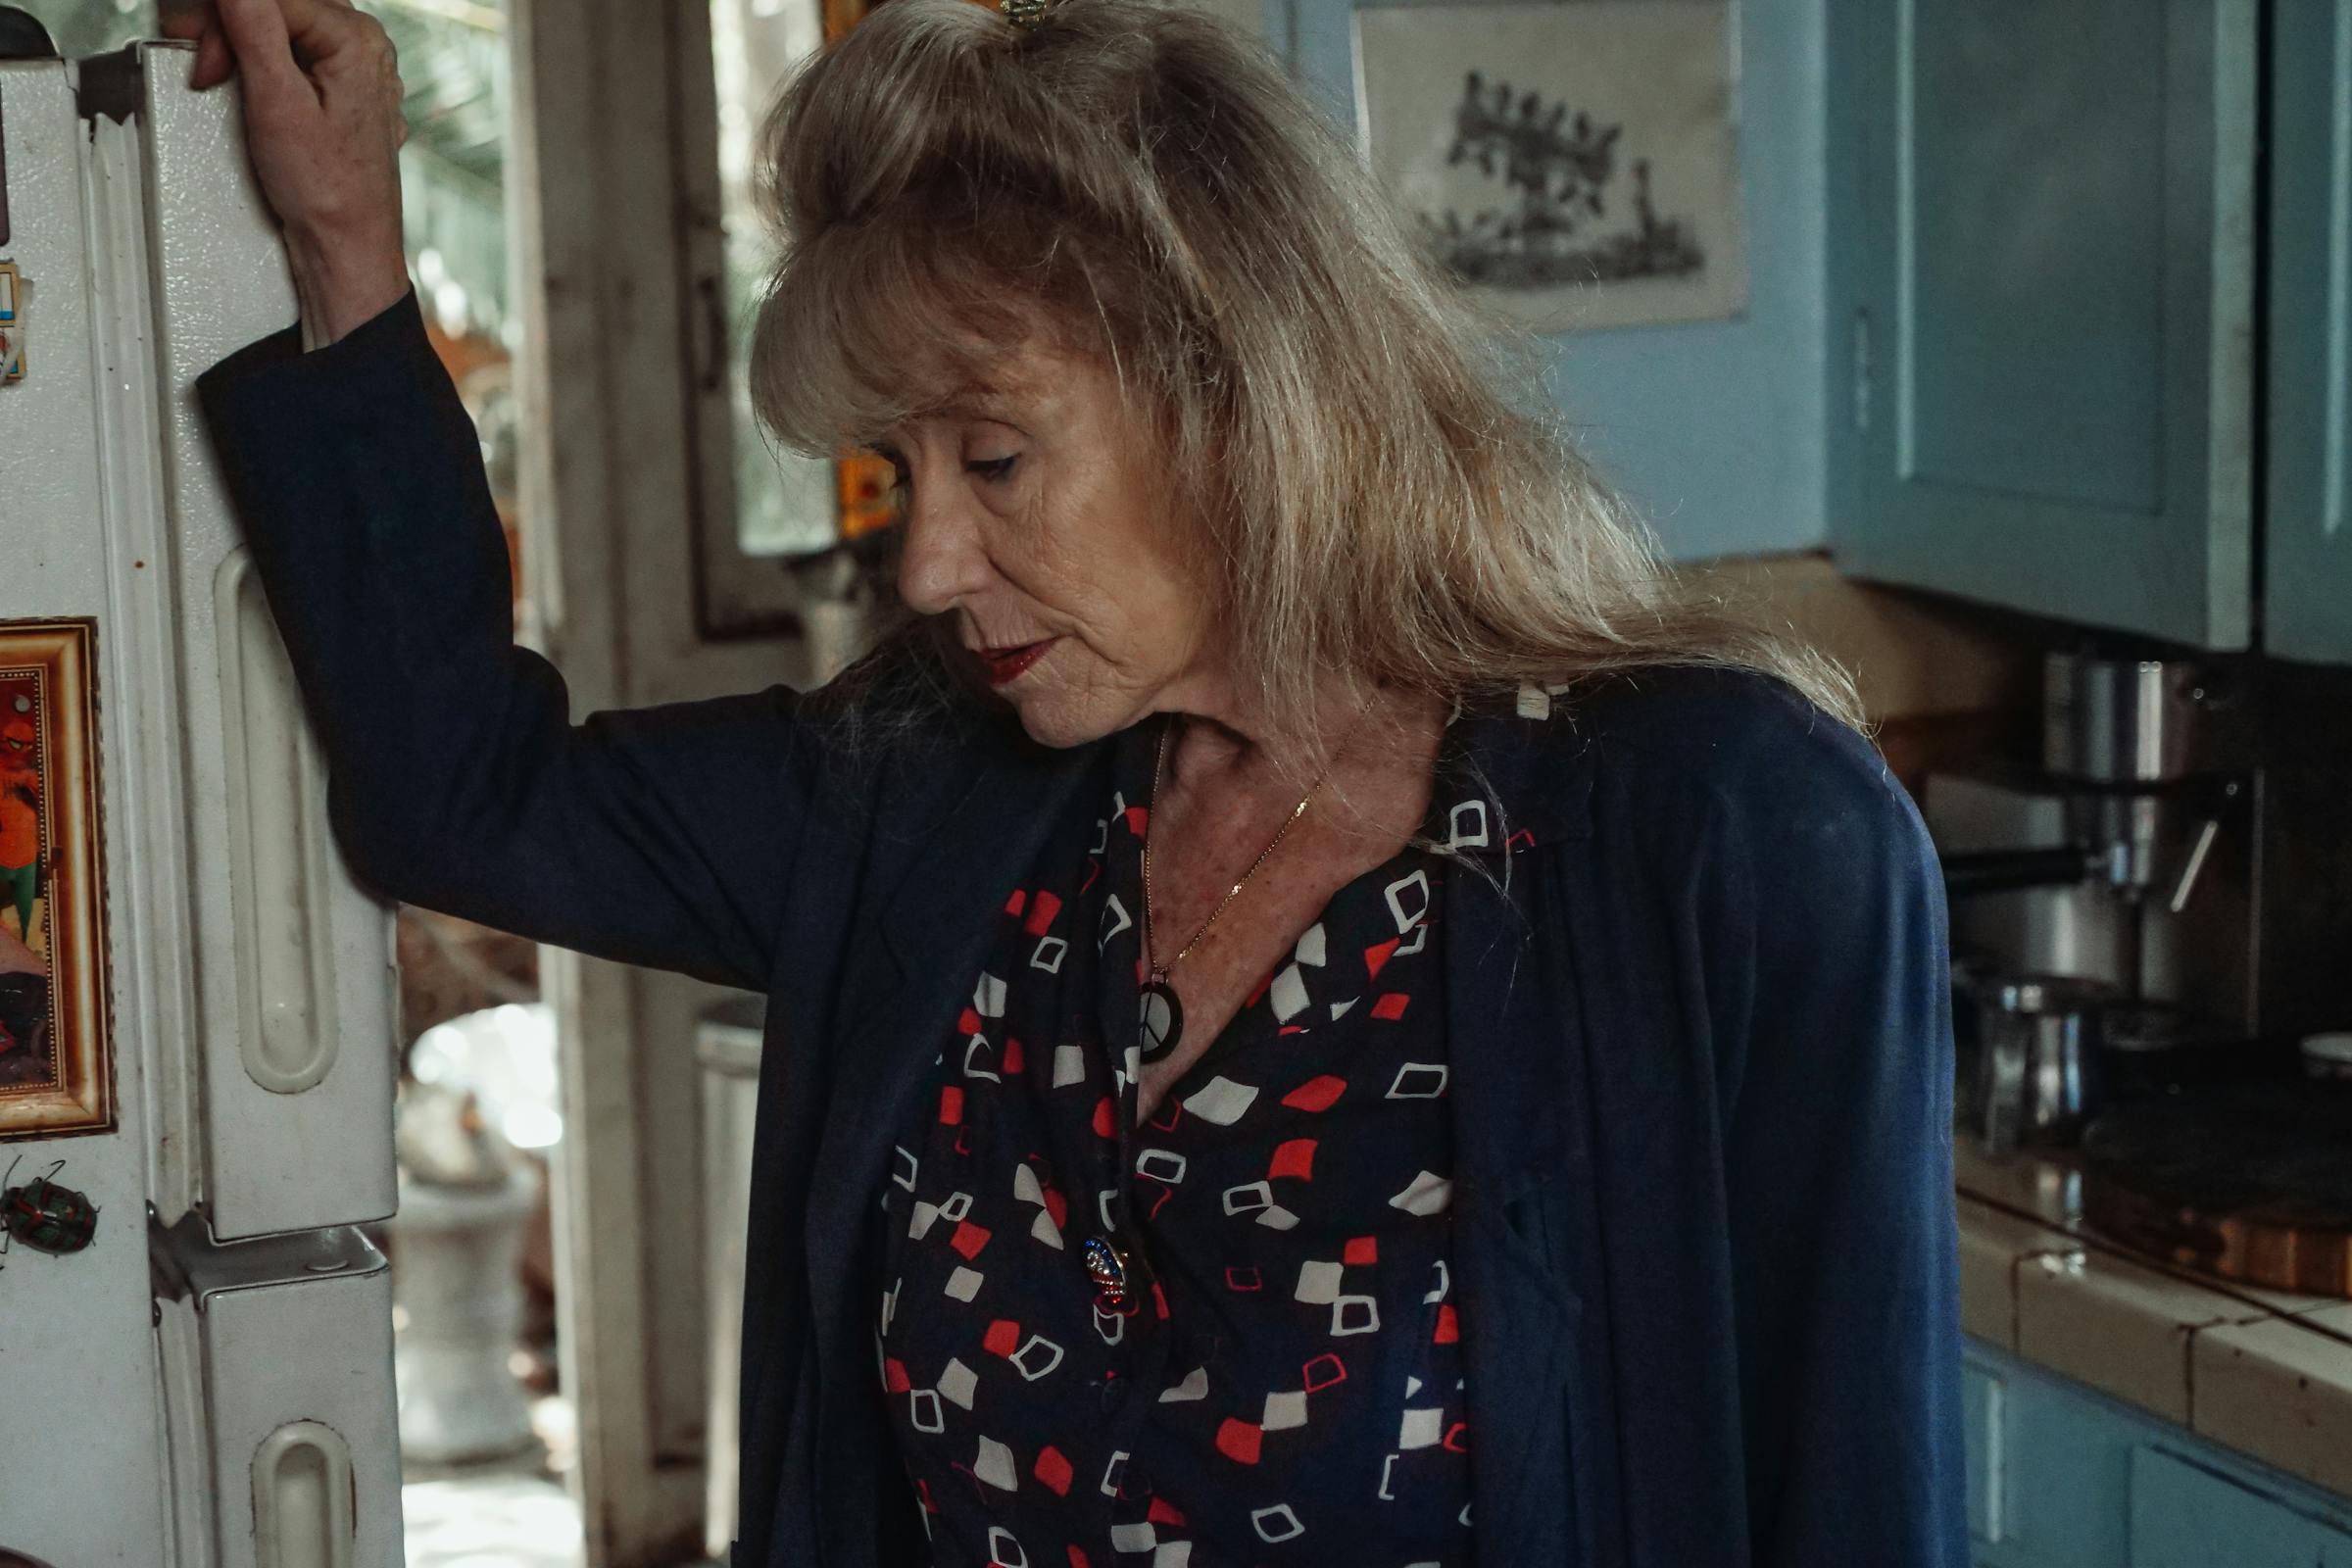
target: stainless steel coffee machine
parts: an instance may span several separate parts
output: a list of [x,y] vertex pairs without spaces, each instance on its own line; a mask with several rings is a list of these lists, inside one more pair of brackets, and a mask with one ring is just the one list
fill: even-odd
[[1930,776],[1924,810],[1944,861],[1954,936],[1956,1027],[1964,1060],[1959,1099],[1968,1121],[1989,1147],[2068,1141],[2123,1077],[2220,1060],[2263,1029],[2257,908],[2262,784],[2257,697],[2237,667],[2082,647],[2045,656],[2039,753],[2034,765],[1992,765]]

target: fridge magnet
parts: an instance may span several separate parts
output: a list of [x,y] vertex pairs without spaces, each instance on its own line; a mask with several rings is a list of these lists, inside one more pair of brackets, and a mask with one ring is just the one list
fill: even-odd
[[6,1176],[0,1176],[0,1252],[12,1242],[20,1242],[37,1250],[60,1256],[85,1250],[94,1236],[98,1211],[84,1193],[63,1186],[54,1179],[66,1162],[62,1158],[51,1163],[41,1175],[21,1186],[6,1185],[17,1164],[12,1160]]
[[110,1130],[116,1117],[99,819],[94,620],[0,620],[0,1140]]
[[23,277],[15,262],[0,261],[0,384],[23,380],[24,372],[23,304],[25,291]]
[[1423,242],[1452,274],[1505,316],[1543,332],[1734,318],[1745,309],[1746,276],[1735,142],[1735,48],[1728,0],[1582,0],[1576,4],[1364,9],[1354,13],[1357,121],[1363,157],[1409,211]]

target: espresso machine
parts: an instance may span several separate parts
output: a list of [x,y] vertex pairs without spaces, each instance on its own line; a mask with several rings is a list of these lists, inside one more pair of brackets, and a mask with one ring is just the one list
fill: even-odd
[[2202,1047],[2222,1051],[2261,1033],[2253,906],[2261,773],[2254,719],[2257,705],[2240,668],[2076,648],[2044,656],[2038,757],[2034,766],[1992,765],[1930,776],[1924,811],[1942,856],[1951,903],[1957,1032],[1968,1061],[1959,1099],[1989,1148],[2067,1140],[2140,1054],[2183,1070]]
[[2085,1220],[2181,1264],[2286,1288],[2352,1293],[2352,1086],[2331,1047],[2352,1020],[2352,673],[2085,642],[2045,655],[2037,756],[1931,773],[1922,808],[1944,863],[1951,917],[1960,1131],[1987,1152],[2059,1151],[2082,1169]]

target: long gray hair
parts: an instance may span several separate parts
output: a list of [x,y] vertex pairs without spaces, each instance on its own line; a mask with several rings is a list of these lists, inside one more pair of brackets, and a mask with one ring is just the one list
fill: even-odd
[[889,0],[788,79],[764,126],[765,199],[781,254],[757,323],[750,364],[755,406],[781,442],[813,455],[855,446],[988,378],[1009,351],[1034,340],[1109,365],[1164,473],[1185,555],[1213,586],[1234,678],[1281,731],[1299,737],[1298,769],[1319,767],[1324,738],[1312,711],[1321,672],[1460,699],[1536,684],[1559,692],[1600,675],[1661,665],[1734,665],[1779,676],[1840,720],[1860,722],[1853,685],[1836,664],[1674,583],[1641,521],[1582,459],[1542,384],[1542,344],[1476,304],[1416,243],[1403,214],[1263,45],[1206,14],[1167,0],[1063,0],[1028,33],[970,0]]

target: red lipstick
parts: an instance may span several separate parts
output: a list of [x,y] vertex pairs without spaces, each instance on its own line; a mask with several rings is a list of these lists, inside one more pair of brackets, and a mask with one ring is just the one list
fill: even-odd
[[1016,678],[1041,658],[1056,639],[1050,638],[1038,642],[998,649],[983,649],[978,651],[992,685],[1002,686]]

